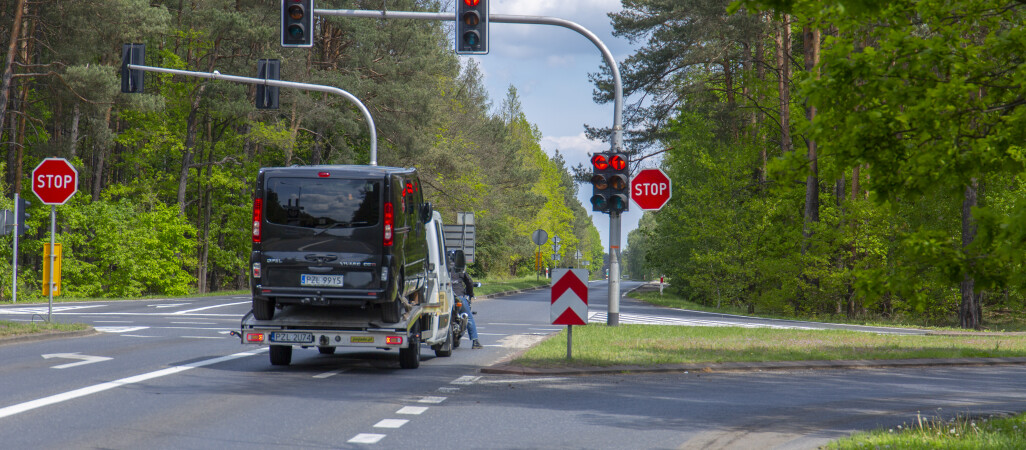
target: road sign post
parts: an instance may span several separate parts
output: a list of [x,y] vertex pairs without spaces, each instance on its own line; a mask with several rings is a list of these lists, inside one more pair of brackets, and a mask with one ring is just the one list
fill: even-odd
[[[32,172],[32,191],[43,203],[51,205],[51,227],[50,248],[55,249],[55,217],[56,205],[61,205],[67,202],[77,191],[78,180],[77,171],[65,158],[45,158]],[[56,252],[49,252],[49,270],[46,290],[49,294],[49,304],[47,322],[52,322],[52,308],[55,285],[54,269],[56,264]]]

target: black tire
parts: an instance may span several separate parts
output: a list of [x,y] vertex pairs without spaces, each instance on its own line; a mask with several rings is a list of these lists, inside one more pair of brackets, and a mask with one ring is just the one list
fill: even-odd
[[331,347],[319,346],[318,349],[319,353],[325,355],[331,355],[335,353],[336,351],[336,347]]
[[270,357],[270,361],[272,365],[281,366],[288,366],[291,362],[293,346],[271,345],[269,353]]
[[415,369],[419,367],[420,363],[420,351],[421,343],[419,337],[419,330],[415,329],[410,338],[409,347],[399,349],[399,357],[400,367],[403,369]]
[[434,349],[435,355],[438,357],[449,357],[452,355],[454,346],[453,345],[453,331],[451,326],[449,326],[447,332],[446,341],[437,348]]
[[275,307],[275,301],[272,299],[263,299],[254,297],[252,300],[252,308],[254,317],[258,320],[270,320],[273,318]]

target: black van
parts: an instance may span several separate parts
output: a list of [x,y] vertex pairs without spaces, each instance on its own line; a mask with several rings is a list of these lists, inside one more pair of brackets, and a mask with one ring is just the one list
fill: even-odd
[[382,322],[398,323],[407,308],[423,300],[426,287],[427,253],[426,226],[432,214],[431,204],[423,202],[423,192],[416,170],[411,168],[336,165],[332,166],[299,166],[261,169],[257,177],[253,203],[251,278],[253,315],[259,320],[272,320],[276,307],[291,304],[380,308]]

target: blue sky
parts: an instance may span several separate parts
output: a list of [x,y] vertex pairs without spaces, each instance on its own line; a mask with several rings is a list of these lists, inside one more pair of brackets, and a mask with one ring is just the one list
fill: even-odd
[[[494,106],[500,106],[510,84],[517,89],[526,116],[543,134],[542,147],[551,156],[557,148],[572,168],[579,163],[588,165],[590,153],[609,150],[609,144],[586,139],[583,125],[611,127],[615,110],[612,103],[596,104],[591,96],[594,89],[587,74],[598,72],[603,60],[598,48],[586,38],[574,31],[557,26],[491,23],[489,33],[489,54],[480,56],[463,56],[476,60],[485,77],[484,82]],[[613,37],[608,12],[621,10],[620,0],[490,0],[490,14],[499,14],[555,17],[579,23],[600,38],[619,63],[632,54],[634,47],[624,38]],[[625,249],[627,233],[636,228],[642,212],[632,203],[630,212],[623,215],[621,241]],[[609,215],[592,212],[592,220],[601,235],[604,249],[608,250]],[[579,188],[579,200],[590,211],[591,186],[581,184]]]

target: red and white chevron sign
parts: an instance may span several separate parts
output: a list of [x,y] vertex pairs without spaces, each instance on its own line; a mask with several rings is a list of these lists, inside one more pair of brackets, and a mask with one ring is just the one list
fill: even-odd
[[553,269],[552,274],[551,308],[550,313],[553,325],[586,325],[588,314],[588,292],[586,284],[589,272],[585,269]]

